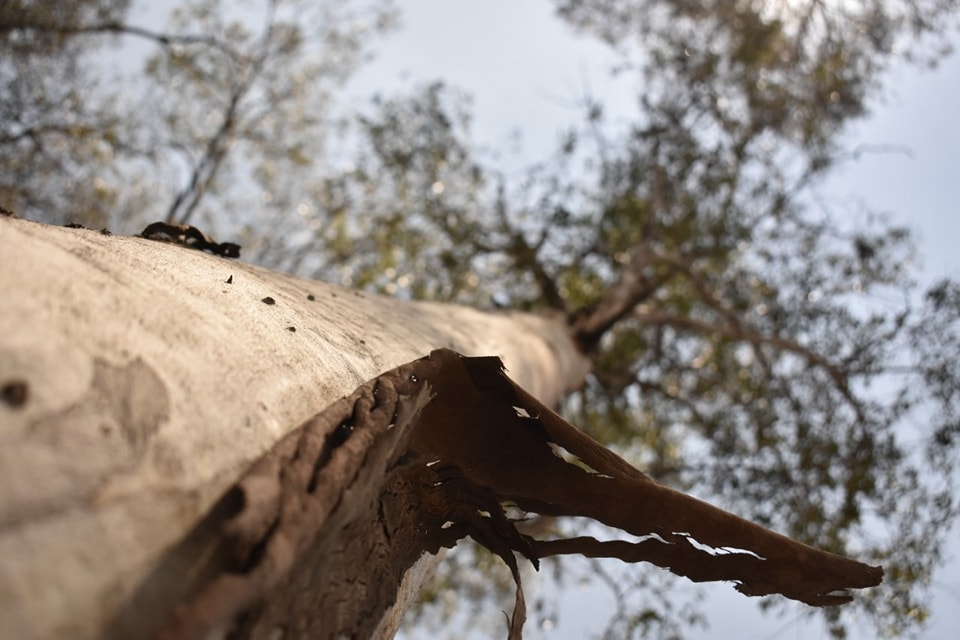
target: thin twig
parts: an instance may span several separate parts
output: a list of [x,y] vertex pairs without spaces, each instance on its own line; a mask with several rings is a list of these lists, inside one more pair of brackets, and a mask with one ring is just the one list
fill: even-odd
[[143,27],[117,22],[108,22],[99,24],[83,25],[67,25],[47,24],[25,21],[10,21],[0,23],[0,33],[18,30],[23,30],[41,33],[49,33],[62,36],[103,34],[108,33],[133,36],[146,39],[166,47],[178,44],[184,45],[199,44],[209,46],[222,51],[233,58],[239,57],[236,51],[223,41],[213,36],[205,34],[169,34],[150,30]]
[[168,210],[166,221],[170,223],[187,224],[216,176],[229,150],[236,127],[240,103],[251,89],[264,66],[269,55],[274,26],[275,0],[269,6],[266,28],[260,41],[258,54],[240,80],[234,85],[220,126],[214,135],[208,140],[204,154],[195,167],[186,187],[178,193]]

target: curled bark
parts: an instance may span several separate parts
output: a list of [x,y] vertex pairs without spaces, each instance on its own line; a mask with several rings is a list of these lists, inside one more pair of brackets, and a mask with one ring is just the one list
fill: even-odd
[[[467,358],[445,348],[377,377],[291,434],[253,466],[200,527],[166,557],[114,627],[113,637],[205,638],[216,632],[235,637],[265,638],[290,633],[292,637],[373,637],[378,621],[393,602],[402,576],[423,553],[440,551],[468,534],[507,562],[517,582],[516,606],[506,635],[512,640],[521,638],[525,609],[515,551],[537,564],[538,557],[572,553],[651,562],[695,581],[732,580],[745,595],[779,594],[815,606],[843,604],[852,598],[845,590],[879,584],[883,570],[804,545],[654,482],[558,416],[510,380],[496,357]],[[540,514],[587,516],[641,537],[638,542],[602,541],[587,537],[541,541],[520,532],[501,507],[506,501]],[[153,628],[144,628],[142,614],[148,602],[154,604]],[[198,567],[185,581],[174,567]]]

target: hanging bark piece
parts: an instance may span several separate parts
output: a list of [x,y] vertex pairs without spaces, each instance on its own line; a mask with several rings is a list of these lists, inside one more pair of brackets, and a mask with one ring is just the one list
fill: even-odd
[[[538,557],[570,553],[651,562],[696,581],[729,580],[747,595],[780,594],[816,606],[841,604],[852,599],[843,590],[877,585],[883,570],[807,546],[658,484],[575,428],[510,381],[497,357],[467,358],[447,349],[380,375],[287,436],[260,460],[180,545],[170,551],[114,624],[107,637],[207,638],[214,632],[233,638],[373,636],[377,621],[393,602],[401,576],[425,552],[435,552],[469,535],[507,562],[517,585],[515,608],[509,623],[508,639],[519,640],[526,612],[515,551],[537,564]],[[600,541],[585,536],[566,540],[538,540],[520,533],[501,507],[505,501],[544,515],[586,516],[644,538],[640,542]]]
[[[620,558],[627,562],[649,561],[695,581],[726,580],[737,582],[737,590],[748,595],[779,594],[815,606],[842,604],[852,599],[844,590],[874,586],[882,581],[882,569],[819,550],[776,533],[653,481],[569,423],[510,381],[498,358],[465,358],[449,351],[436,351],[418,367],[418,372],[430,385],[437,399],[426,407],[411,441],[412,449],[443,464],[458,466],[472,483],[488,488],[527,511],[556,516],[586,516],[645,539],[638,543],[599,542],[591,538],[556,541],[531,541],[529,546],[537,556],[569,553]],[[559,447],[578,459],[570,462],[556,452]]]

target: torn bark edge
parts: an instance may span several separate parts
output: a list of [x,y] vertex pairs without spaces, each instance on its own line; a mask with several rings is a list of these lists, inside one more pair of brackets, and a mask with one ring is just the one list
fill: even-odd
[[[427,455],[462,467],[471,481],[495,491],[502,501],[512,502],[525,511],[543,515],[588,517],[638,536],[655,536],[660,542],[636,545],[629,553],[608,554],[628,562],[649,561],[693,580],[728,580],[737,582],[737,590],[747,595],[779,594],[815,606],[840,605],[852,599],[847,590],[875,586],[882,581],[883,569],[808,546],[656,482],[574,427],[510,380],[498,358],[465,358],[448,351],[435,351],[420,370],[441,401],[425,407],[422,427],[414,434],[413,448]],[[456,435],[442,431],[444,422],[457,425]],[[586,555],[597,549],[574,542],[568,549],[580,546]],[[556,452],[557,445],[576,458],[572,462]],[[536,556],[546,547],[536,540],[532,547]],[[447,396],[457,398],[456,403],[442,402]],[[472,394],[456,390],[473,389]]]
[[169,550],[107,628],[105,639],[138,637],[171,640],[266,637],[290,631],[297,637],[375,637],[408,570],[424,556],[455,545],[462,536],[471,534],[507,563],[517,583],[516,602],[508,637],[519,640],[526,613],[513,546],[525,549],[532,560],[531,546],[504,515],[496,494],[465,479],[456,467],[434,468],[409,448],[410,437],[432,396],[429,385],[415,373],[422,359],[380,375],[286,436],[258,460],[178,545]]
[[[509,624],[508,639],[519,640],[526,614],[515,551],[536,563],[540,556],[570,553],[652,562],[693,580],[734,580],[746,595],[778,593],[816,605],[839,604],[850,599],[833,591],[879,584],[883,570],[805,546],[656,483],[583,434],[508,380],[498,358],[466,358],[448,350],[442,350],[381,375],[289,434],[255,464],[179,545],[169,551],[110,626],[105,638],[152,637],[157,639],[299,637],[374,637],[408,571],[427,552],[435,553],[469,535],[507,562],[517,586],[515,609]],[[503,512],[504,500],[541,515],[585,515],[638,535],[654,532],[661,540],[636,543],[602,542],[588,538],[542,542],[522,534]],[[714,556],[693,545],[692,540],[754,552]],[[555,454],[549,445],[557,443],[593,467],[593,474]]]
[[[326,575],[342,573],[344,568],[330,566],[338,560],[338,548],[351,542],[343,539],[345,529],[359,517],[373,518],[390,538],[385,516],[398,520],[397,526],[410,526],[401,513],[384,515],[382,497],[385,490],[410,491],[409,483],[397,482],[401,472],[413,462],[404,458],[411,429],[430,396],[427,385],[408,385],[398,392],[398,369],[365,384],[282,439],[245,474],[178,545],[168,551],[108,628],[105,638],[151,637],[165,639],[256,636],[257,625],[289,622],[282,614],[277,621],[263,619],[279,596],[300,575],[307,573],[322,580]],[[422,554],[422,548],[400,554],[412,565]],[[303,562],[313,549],[323,550],[311,568]],[[361,606],[388,608],[391,602],[363,602]],[[352,623],[373,611],[356,611]],[[348,571],[357,571],[356,557]],[[371,629],[378,620],[370,618]],[[328,608],[340,608],[334,601]]]

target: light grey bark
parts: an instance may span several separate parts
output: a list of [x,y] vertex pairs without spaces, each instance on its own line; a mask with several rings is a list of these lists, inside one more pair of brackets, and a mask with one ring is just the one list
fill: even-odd
[[515,313],[483,312],[442,304],[401,302],[276,273],[174,245],[0,218],[0,382],[5,394],[0,405],[0,638],[95,638],[145,578],[162,553],[176,543],[257,458],[306,419],[379,374],[443,346],[471,355],[500,355],[515,380],[549,404],[584,376],[587,365],[570,339],[562,320]]

